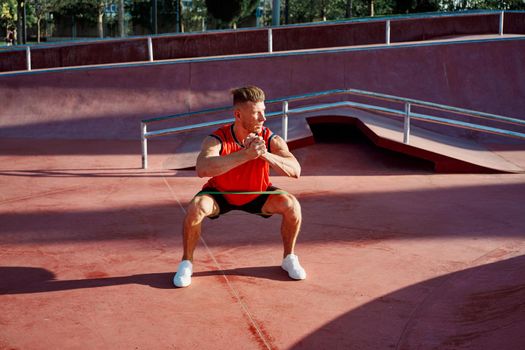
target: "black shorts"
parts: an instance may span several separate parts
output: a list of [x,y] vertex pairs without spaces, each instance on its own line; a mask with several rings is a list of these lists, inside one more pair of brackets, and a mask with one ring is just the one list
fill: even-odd
[[[217,219],[221,215],[233,210],[239,210],[258,215],[264,218],[268,218],[272,216],[271,214],[263,214],[262,209],[268,198],[270,194],[262,194],[258,196],[253,200],[245,204],[240,206],[231,204],[226,200],[222,194],[209,194],[204,192],[219,192],[219,190],[211,187],[206,187],[199,192],[194,196],[207,195],[212,197],[216,202],[219,208],[219,214],[212,216],[208,216],[208,218],[213,219]],[[280,189],[273,186],[269,186],[265,191],[279,191]]]

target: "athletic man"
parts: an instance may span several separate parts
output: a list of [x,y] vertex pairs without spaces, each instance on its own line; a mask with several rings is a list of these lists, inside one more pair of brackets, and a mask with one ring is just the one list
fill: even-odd
[[196,169],[199,177],[212,177],[189,205],[183,226],[183,257],[173,281],[175,287],[188,287],[191,283],[193,254],[201,233],[201,224],[205,216],[214,219],[231,210],[241,210],[267,218],[274,214],[282,215],[281,233],[284,250],[282,268],[287,271],[290,278],[300,280],[306,277],[305,271],[299,263],[298,258],[294,253],[294,248],[301,224],[301,210],[298,200],[292,195],[273,187],[269,180],[269,171],[270,167],[280,174],[299,179],[301,169],[297,160],[288,149],[286,142],[263,125],[266,120],[265,115],[264,93],[259,87],[249,86],[232,90],[235,123],[221,127],[203,141],[202,148],[197,160]]

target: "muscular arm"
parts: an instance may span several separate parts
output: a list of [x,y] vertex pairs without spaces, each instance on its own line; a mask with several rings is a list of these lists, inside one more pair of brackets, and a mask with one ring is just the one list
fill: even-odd
[[255,159],[258,155],[255,153],[253,148],[243,150],[224,156],[220,156],[220,150],[221,146],[220,141],[212,137],[207,137],[203,142],[202,147],[197,159],[196,167],[197,175],[200,177],[211,177],[220,175],[252,159]]
[[299,163],[293,154],[290,152],[286,143],[282,138],[277,135],[271,139],[271,143],[270,147],[273,153],[266,152],[260,156],[264,159],[269,163],[270,167],[279,173],[279,174],[295,178],[300,178],[301,168]]

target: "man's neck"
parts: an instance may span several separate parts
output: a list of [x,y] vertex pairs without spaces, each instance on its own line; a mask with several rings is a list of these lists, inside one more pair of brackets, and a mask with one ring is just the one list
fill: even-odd
[[250,134],[250,132],[243,128],[239,123],[235,122],[234,123],[233,130],[237,139],[241,142]]

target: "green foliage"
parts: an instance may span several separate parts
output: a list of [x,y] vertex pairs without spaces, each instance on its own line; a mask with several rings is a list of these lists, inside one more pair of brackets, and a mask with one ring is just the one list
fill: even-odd
[[72,17],[81,18],[93,23],[97,23],[98,14],[99,10],[98,9],[99,4],[104,2],[101,0],[56,0],[54,8],[56,12],[62,15]]
[[440,5],[442,10],[449,11],[480,9],[512,10],[525,10],[525,0],[442,0]]
[[185,32],[194,32],[203,30],[203,24],[207,16],[207,10],[205,0],[193,0],[192,5],[183,9],[182,19]]
[[[374,15],[379,16],[384,15],[422,12],[467,10],[476,9],[525,10],[525,0],[281,0],[281,23],[285,23],[285,9],[288,4],[289,23],[300,23],[330,20],[338,20],[348,18],[350,14],[353,18],[370,16],[370,4],[374,5]],[[185,3],[180,17],[184,32],[201,31],[205,22],[208,29],[229,28],[253,15],[256,8],[260,4],[260,0],[195,0]],[[94,25],[103,21],[107,25],[114,25],[118,19],[117,14],[109,15],[104,13],[106,5],[118,4],[120,0],[26,0],[26,20],[28,27],[34,26],[38,20],[49,23],[51,13],[89,23]],[[144,34],[144,32],[153,32],[152,23],[152,0],[126,0],[125,4],[130,17],[129,21],[137,30],[136,34]],[[178,0],[158,0],[158,32],[175,32],[175,11]],[[7,27],[16,27],[18,19],[17,10],[17,0],[0,0],[0,30],[4,32]],[[267,25],[271,24],[271,0],[265,0],[264,5],[263,23]]]
[[[17,0],[0,0],[0,23],[1,27],[5,28],[10,27],[15,27],[18,20],[17,8],[18,2]],[[26,22],[28,27],[29,27],[37,23],[36,10],[35,5],[41,1],[25,1],[26,11]],[[49,0],[46,1],[49,2]]]
[[[370,0],[355,0],[351,1],[345,0],[288,0],[290,22],[291,23],[299,23],[329,20],[347,19],[347,8],[351,2],[352,17],[364,17],[370,15]],[[374,0],[375,15],[384,15],[391,14],[395,4],[396,0]],[[287,0],[282,0],[283,4]],[[286,4],[281,5],[286,7]]]
[[398,0],[395,2],[394,11],[396,13],[407,13],[428,12],[432,12],[440,10],[440,0]]
[[11,27],[15,27],[17,19],[17,0],[0,0],[0,26],[3,28]]
[[259,3],[259,0],[205,0],[208,16],[216,20],[218,27],[226,28],[237,22],[241,19],[250,15],[254,12]]
[[54,9],[56,5],[56,0],[29,0],[28,5],[33,9],[35,17],[39,19],[42,19]]
[[152,12],[152,8],[151,1],[147,0],[139,0],[137,1],[133,1],[129,9],[131,15],[133,20],[133,24],[142,26],[143,28],[147,28],[152,34],[153,30],[151,20]]

